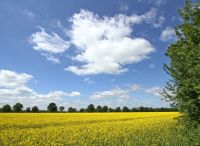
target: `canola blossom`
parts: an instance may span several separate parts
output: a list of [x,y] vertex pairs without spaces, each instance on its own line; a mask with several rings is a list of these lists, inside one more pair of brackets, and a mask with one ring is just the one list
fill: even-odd
[[176,119],[180,114],[176,112],[161,112],[143,113],[140,112],[136,113],[17,113],[0,113],[0,145],[5,146],[71,146],[75,145],[80,146],[147,146],[162,146],[180,145],[184,144],[184,138],[180,137],[171,133],[171,129],[176,125]]

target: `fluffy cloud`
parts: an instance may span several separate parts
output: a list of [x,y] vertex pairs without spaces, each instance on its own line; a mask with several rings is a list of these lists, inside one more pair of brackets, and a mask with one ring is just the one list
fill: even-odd
[[56,64],[60,63],[60,62],[59,58],[56,57],[50,54],[46,53],[40,53],[44,56],[45,56],[47,60],[51,62]]
[[18,87],[25,86],[26,83],[33,78],[31,75],[24,73],[20,73],[22,74],[17,73],[14,71],[4,70],[0,70],[0,88],[7,88]]
[[67,95],[72,97],[76,96],[80,96],[82,94],[78,93],[80,92],[74,91],[69,94]]
[[175,40],[176,38],[174,29],[170,27],[168,27],[164,29],[161,33],[160,38],[162,41],[166,41]]
[[149,57],[150,54],[155,51],[155,50],[151,43],[146,39],[132,36],[133,26],[136,24],[144,23],[150,24],[155,27],[160,27],[165,19],[163,16],[158,17],[157,13],[157,9],[153,8],[151,10],[142,15],[138,15],[134,14],[130,15],[119,14],[112,17],[105,16],[101,17],[93,12],[82,9],[79,13],[76,13],[68,20],[70,24],[69,29],[64,29],[59,22],[56,26],[60,26],[61,31],[65,32],[69,39],[67,40],[63,39],[61,36],[54,32],[52,33],[47,33],[44,28],[40,27],[40,31],[37,32],[31,35],[28,41],[33,44],[33,49],[41,52],[43,56],[45,56],[48,61],[55,63],[59,63],[60,61],[56,55],[65,52],[71,45],[75,46],[75,55],[71,57],[71,60],[75,62],[74,64],[65,68],[66,71],[69,71],[78,75],[105,74],[119,74],[128,71],[127,64],[134,64],[139,62]]
[[140,91],[150,94],[154,96],[161,96],[160,93],[162,90],[162,88],[160,87],[144,88],[143,89],[140,85],[136,84],[134,84],[125,89],[120,88],[116,88],[109,90],[98,92],[96,92],[89,97],[90,99],[94,99],[96,100],[100,99],[117,98],[122,101],[123,100],[130,99],[132,96],[129,94]]
[[160,92],[161,93],[162,92],[162,88],[158,87],[154,87],[146,89],[145,88],[146,93],[149,93],[154,95],[155,96],[161,96]]
[[40,31],[37,32],[31,35],[32,36],[28,39],[30,43],[32,43],[34,45],[33,48],[35,50],[42,52],[43,56],[45,56],[46,57],[48,61],[52,61],[54,63],[59,63],[59,59],[53,56],[53,55],[65,52],[70,46],[70,44],[69,42],[65,40],[60,36],[56,33],[47,33],[44,28],[40,27]]
[[28,81],[32,79],[34,77],[30,75],[25,73],[18,73],[13,71],[5,70],[0,70],[0,102],[3,103],[7,103],[12,104],[16,102],[20,102],[26,105],[26,106],[39,105],[44,106],[42,105],[47,104],[50,102],[55,102],[59,103],[63,102],[64,98],[67,97],[71,97],[80,96],[80,93],[76,91],[69,93],[61,91],[54,91],[50,92],[47,94],[42,94],[38,93],[32,89],[27,86]]
[[165,21],[165,17],[163,16],[159,16],[158,18],[158,10],[155,8],[150,8],[152,9],[145,14],[145,18],[146,22],[153,25],[153,27],[157,28],[162,26],[163,22]]
[[103,17],[96,15],[89,11],[81,10],[80,13],[75,13],[70,20],[71,24],[71,28],[68,32],[68,34],[71,39],[71,43],[75,45],[78,50],[76,56],[73,57],[73,60],[83,64],[79,66],[70,66],[64,69],[70,71],[78,75],[84,75],[104,73],[109,74],[119,74],[128,70],[127,69],[123,65],[137,63],[149,57],[147,56],[155,50],[149,41],[143,38],[131,37],[132,29],[132,25],[140,23],[150,21],[154,16],[152,10],[143,15],[133,15],[129,16],[121,14],[110,17],[105,16]]
[[153,26],[156,28],[162,26],[163,22],[165,21],[165,17],[163,16],[159,16],[158,20],[156,21],[158,22],[153,23]]
[[118,88],[110,90],[99,92],[97,92],[90,96],[89,98],[92,99],[96,99],[111,98],[116,98],[114,97],[119,98],[129,98],[131,97],[127,94],[129,94],[129,90],[125,90]]
[[64,52],[65,51],[69,48],[69,42],[64,40],[56,33],[52,33],[50,34],[46,32],[44,28],[40,27],[40,31],[37,32],[31,35],[31,37],[29,39],[30,42],[34,44],[33,49],[35,49],[35,50],[44,52],[51,53],[55,54]]

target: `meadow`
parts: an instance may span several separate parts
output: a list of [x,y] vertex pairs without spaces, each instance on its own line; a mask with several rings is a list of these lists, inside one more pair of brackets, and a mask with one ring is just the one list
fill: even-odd
[[5,146],[19,146],[17,145],[26,146],[41,146],[45,145],[52,146],[66,146],[70,145],[87,146],[165,146],[186,145],[185,138],[180,136],[178,133],[173,133],[172,130],[176,125],[176,119],[180,114],[176,112],[153,112],[145,113],[140,112],[136,113],[0,113],[0,145]]

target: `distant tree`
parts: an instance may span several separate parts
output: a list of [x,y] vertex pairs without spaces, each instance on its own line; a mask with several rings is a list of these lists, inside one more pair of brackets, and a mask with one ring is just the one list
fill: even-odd
[[104,112],[108,112],[108,106],[103,106],[102,111]]
[[2,108],[0,108],[0,112],[2,112]]
[[72,111],[77,112],[77,109],[75,108],[72,109],[74,110]]
[[11,106],[8,104],[4,105],[2,108],[2,112],[12,112]]
[[68,112],[77,112],[76,108],[70,107],[68,108]]
[[73,112],[73,107],[69,107],[68,110],[68,112]]
[[130,112],[130,109],[128,107],[124,106],[122,109],[122,112]]
[[85,110],[86,109],[82,108],[81,107],[80,112],[85,112]]
[[60,106],[59,109],[60,112],[63,112],[65,108],[64,106]]
[[26,112],[31,112],[31,111],[30,107],[27,107],[26,110]]
[[108,111],[110,112],[114,112],[115,110],[111,108],[109,108]]
[[115,110],[115,112],[121,112],[121,108],[119,107],[118,106]]
[[140,106],[139,109],[140,112],[144,112],[145,110],[146,109],[142,106]]
[[51,112],[57,112],[57,107],[55,103],[50,103],[47,108],[48,111]]
[[36,106],[35,106],[32,108],[32,112],[39,112],[39,108]]
[[13,107],[13,111],[16,112],[21,112],[23,108],[23,105],[20,103],[16,103]]
[[95,108],[93,104],[89,104],[91,105],[88,105],[87,110],[87,112],[95,112]]
[[152,106],[151,108],[150,106],[148,110],[150,111],[148,112],[150,112],[154,111],[153,110]]
[[138,111],[137,108],[135,108],[135,107],[131,109],[131,112],[137,112]]
[[103,111],[102,106],[98,105],[96,109],[97,112],[102,112]]
[[148,112],[149,111],[149,107],[144,107],[144,112]]

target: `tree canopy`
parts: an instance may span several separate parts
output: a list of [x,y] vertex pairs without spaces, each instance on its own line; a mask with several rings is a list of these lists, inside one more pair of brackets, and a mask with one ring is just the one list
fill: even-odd
[[21,112],[23,108],[23,105],[20,103],[16,103],[13,107],[13,111],[16,112]]
[[47,108],[48,111],[53,112],[57,112],[57,107],[55,103],[50,103]]
[[2,109],[3,112],[12,112],[11,106],[7,104],[3,106]]
[[39,108],[37,106],[33,106],[35,107],[32,107],[32,112],[39,112]]

